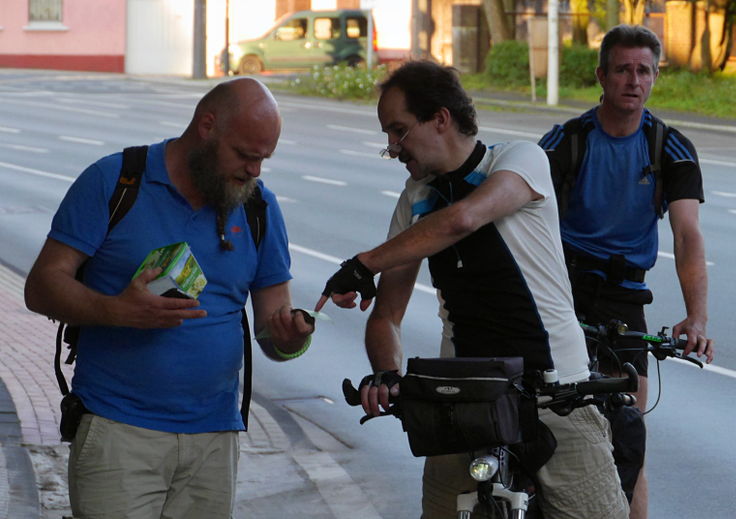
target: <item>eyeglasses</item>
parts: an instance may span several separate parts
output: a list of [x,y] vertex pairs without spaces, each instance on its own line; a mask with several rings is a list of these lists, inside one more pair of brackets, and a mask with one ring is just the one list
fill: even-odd
[[384,159],[393,159],[398,155],[401,150],[401,144],[403,141],[413,129],[417,125],[415,124],[410,128],[401,136],[399,140],[394,143],[390,143],[386,148],[382,149],[379,153],[380,157]]

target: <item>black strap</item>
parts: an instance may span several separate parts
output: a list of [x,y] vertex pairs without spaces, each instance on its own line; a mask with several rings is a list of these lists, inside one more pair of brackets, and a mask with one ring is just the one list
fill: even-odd
[[662,158],[664,136],[666,127],[663,122],[656,118],[654,119],[655,129],[655,134],[654,139],[649,139],[650,149],[649,148],[650,157],[650,161],[653,162],[653,170],[655,181],[654,205],[656,213],[660,219],[664,217],[663,197]]
[[[251,395],[252,397],[252,343],[250,333],[250,327],[246,311],[243,307],[241,321],[243,332],[244,353],[243,376],[243,392],[240,411],[242,419],[247,430]],[[246,216],[253,240],[257,250],[266,231],[266,214],[267,204],[263,198],[261,188],[257,185],[251,197],[244,205]]]
[[626,265],[626,261],[624,255],[613,255],[606,259],[601,259],[590,255],[577,252],[572,250],[568,247],[564,247],[566,263],[570,271],[583,271],[598,270],[604,272],[609,283],[618,284],[625,280],[642,283],[645,280],[646,270]]
[[[145,169],[148,145],[124,148],[121,168],[117,183],[108,205],[109,215],[107,234],[124,217],[133,205],[137,196],[142,176]],[[79,327],[60,322],[57,332],[56,343],[56,350],[54,360],[54,370],[60,390],[63,396],[69,393],[69,389],[60,365],[61,359],[62,342],[67,344],[69,352],[65,363],[71,365],[76,358]],[[74,278],[82,282],[87,260],[78,269]]]

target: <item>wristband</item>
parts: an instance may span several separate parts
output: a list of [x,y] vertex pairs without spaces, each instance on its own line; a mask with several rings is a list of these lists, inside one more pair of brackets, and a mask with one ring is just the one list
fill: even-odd
[[302,347],[298,351],[291,353],[285,353],[278,349],[275,344],[272,345],[275,353],[281,358],[285,360],[290,360],[298,357],[304,354],[309,348],[311,344],[312,340],[312,335],[310,334],[305,341]]

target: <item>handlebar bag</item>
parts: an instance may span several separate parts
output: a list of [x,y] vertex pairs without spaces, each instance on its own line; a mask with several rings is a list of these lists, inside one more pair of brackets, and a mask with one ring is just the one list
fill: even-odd
[[477,358],[464,358],[412,358],[408,360],[407,371],[400,383],[400,406],[403,427],[408,436],[411,450],[414,456],[431,456],[467,452],[484,448],[515,444],[521,441],[520,420],[520,389],[523,372],[523,357]]

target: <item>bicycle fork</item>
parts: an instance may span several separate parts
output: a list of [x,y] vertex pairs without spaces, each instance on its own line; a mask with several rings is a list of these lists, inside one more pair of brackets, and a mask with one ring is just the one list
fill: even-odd
[[[494,498],[502,499],[510,504],[511,512],[511,519],[525,519],[529,500],[528,494],[524,491],[520,491],[516,492],[504,487],[503,483],[493,483],[493,488],[491,494]],[[470,519],[472,511],[479,502],[478,497],[478,491],[470,493],[460,494],[457,498],[457,519]]]

